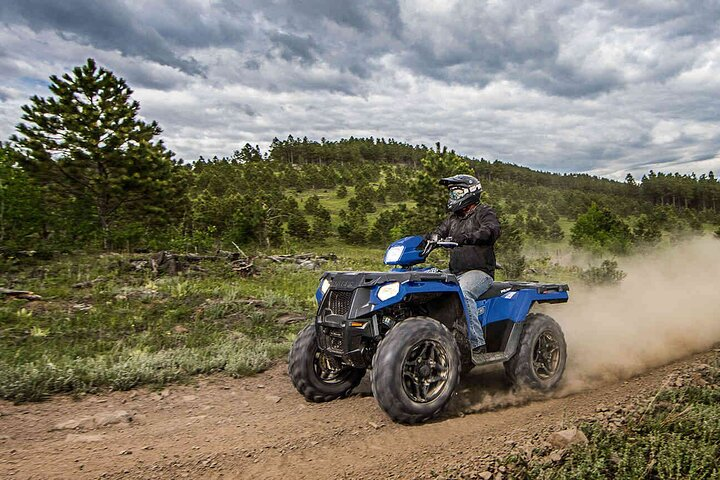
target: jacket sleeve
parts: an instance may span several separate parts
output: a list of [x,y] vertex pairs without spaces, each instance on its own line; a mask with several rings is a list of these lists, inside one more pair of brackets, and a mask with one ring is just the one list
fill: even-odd
[[473,231],[466,233],[460,242],[461,244],[478,245],[493,245],[501,234],[501,228],[495,212],[492,208],[488,207],[474,217]]
[[450,223],[450,217],[448,216],[442,221],[440,225],[431,232],[425,235],[425,240],[429,239],[432,234],[437,234],[439,238],[443,239],[447,237],[449,233]]

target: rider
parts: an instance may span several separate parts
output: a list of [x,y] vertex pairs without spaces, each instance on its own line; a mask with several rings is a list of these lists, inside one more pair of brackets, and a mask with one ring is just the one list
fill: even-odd
[[480,204],[482,187],[478,179],[469,175],[462,174],[441,179],[439,183],[449,189],[447,208],[451,213],[433,232],[426,237],[428,241],[435,242],[441,239],[456,242],[460,245],[451,251],[449,266],[450,272],[456,275],[465,298],[470,321],[468,327],[468,336],[473,354],[486,353],[486,347],[482,327],[479,321],[476,300],[492,286],[496,264],[494,249],[494,244],[501,234],[501,230],[495,211],[489,206]]

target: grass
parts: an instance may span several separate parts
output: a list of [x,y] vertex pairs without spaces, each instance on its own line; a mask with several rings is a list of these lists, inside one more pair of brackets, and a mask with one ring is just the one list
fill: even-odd
[[[198,373],[222,372],[238,376],[260,371],[287,352],[294,337],[304,323],[286,325],[277,320],[286,315],[312,317],[316,307],[314,297],[321,270],[307,270],[294,265],[257,260],[261,274],[252,278],[239,278],[224,261],[203,261],[198,272],[191,270],[175,277],[155,276],[148,270],[140,271],[130,268],[127,255],[87,253],[61,256],[49,261],[29,258],[13,261],[0,259],[0,286],[33,291],[43,297],[43,301],[5,300],[0,303],[0,398],[16,401],[38,400],[60,392],[92,392],[104,389],[126,389],[145,384],[159,385],[187,379]],[[338,261],[323,264],[323,270],[379,271],[388,269],[382,262],[384,249],[380,247],[350,246],[331,236],[324,244],[301,243],[277,248],[278,252],[310,252],[339,254]],[[529,258],[529,278],[545,281],[574,282],[582,269],[558,265],[545,255]],[[441,268],[447,267],[447,251],[430,256],[430,263]]]
[[[148,271],[136,271],[129,267],[128,256],[116,254],[82,254],[63,256],[50,261],[28,259],[0,264],[0,286],[33,291],[43,297],[43,301],[31,302],[11,298],[0,303],[0,398],[15,401],[35,401],[56,393],[96,392],[105,389],[127,389],[142,385],[158,385],[190,379],[193,374],[218,372],[238,376],[259,372],[287,353],[296,334],[306,322],[285,325],[277,320],[286,314],[310,318],[316,309],[314,297],[321,271],[303,269],[293,265],[257,260],[261,274],[252,278],[239,278],[223,260],[201,262],[202,271],[189,271],[177,276],[154,276]],[[383,249],[347,246],[331,238],[325,245],[286,246],[284,250],[343,253],[338,261],[325,264],[327,270],[377,270],[382,268]],[[93,282],[78,289],[73,286],[80,282]]]
[[620,429],[611,429],[598,422],[586,423],[581,428],[590,440],[589,446],[572,450],[559,464],[551,464],[538,460],[526,461],[519,457],[509,457],[513,478],[564,479],[610,479],[670,479],[685,478],[700,479],[720,478],[720,361],[717,357],[707,368],[694,374],[701,382],[679,388],[666,388],[660,391],[650,404],[630,416]]
[[222,372],[235,376],[243,376],[261,371],[269,366],[272,360],[289,352],[290,338],[285,342],[256,341],[241,336],[235,339],[226,338],[220,342],[200,347],[181,346],[174,348],[153,351],[149,349],[129,349],[83,357],[45,355],[33,361],[12,365],[3,365],[0,369],[0,397],[17,402],[40,400],[53,393],[72,392],[95,392],[101,389],[126,390],[141,385],[160,385],[185,379],[194,374]]
[[[67,257],[43,264],[28,263],[10,268],[1,284],[34,291],[43,296],[43,301],[27,303],[23,300],[7,300],[0,305],[0,397],[14,401],[37,400],[54,393],[92,391],[103,388],[124,389],[143,384],[161,384],[186,378],[191,374],[219,371],[240,375],[263,370],[273,360],[286,353],[300,325],[283,325],[276,320],[281,314],[308,315],[314,311],[313,296],[319,272],[294,270],[282,265],[267,265],[259,279],[243,279],[236,276],[224,262],[205,262],[202,266],[207,271],[174,277],[153,277],[147,272],[127,271],[125,257],[116,255]],[[72,288],[73,283],[100,279],[85,288]]]
[[[346,197],[342,198],[337,198],[337,191],[334,189],[321,189],[304,191],[295,195],[296,200],[304,207],[305,202],[313,195],[317,195],[322,206],[329,210],[331,217],[332,229],[335,230],[340,223],[339,211],[344,210],[348,211],[348,202],[355,194],[355,187],[347,187],[348,193]],[[386,203],[375,202],[376,211],[371,213],[367,214],[368,223],[371,225],[376,220],[380,213],[389,210],[404,203],[410,210],[417,204],[410,200],[402,202],[393,202],[388,200]]]

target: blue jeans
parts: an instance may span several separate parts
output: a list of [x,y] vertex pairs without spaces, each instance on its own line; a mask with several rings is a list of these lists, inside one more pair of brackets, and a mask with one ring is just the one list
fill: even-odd
[[478,315],[476,300],[492,286],[493,282],[493,278],[484,272],[479,270],[472,270],[462,274],[457,277],[465,298],[469,318],[468,323],[468,336],[471,348],[476,348],[485,345],[485,341],[481,324]]

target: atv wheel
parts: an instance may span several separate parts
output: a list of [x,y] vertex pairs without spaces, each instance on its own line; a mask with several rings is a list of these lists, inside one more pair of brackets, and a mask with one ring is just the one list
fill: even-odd
[[414,317],[405,320],[391,329],[379,345],[374,355],[371,379],[373,393],[381,408],[396,422],[413,424],[426,421],[440,412],[450,399],[458,383],[460,363],[460,355],[457,344],[452,334],[445,326],[433,319],[425,317]]
[[317,402],[325,402],[347,396],[361,381],[365,373],[364,369],[353,368],[343,364],[336,358],[325,354],[318,349],[316,331],[314,325],[309,325],[300,332],[293,345],[288,358],[288,372],[294,386],[308,401]]
[[562,377],[565,368],[567,351],[563,333],[559,325],[549,316],[542,314],[530,314],[526,318],[518,349],[515,355],[504,364],[506,373],[512,382],[518,386],[525,386],[539,390],[546,391],[555,387]]

